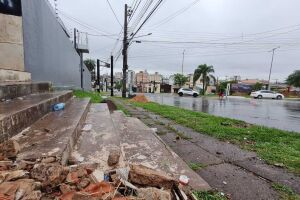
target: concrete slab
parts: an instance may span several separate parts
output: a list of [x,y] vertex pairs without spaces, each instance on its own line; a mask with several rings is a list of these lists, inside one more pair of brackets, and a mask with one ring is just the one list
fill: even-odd
[[44,157],[51,156],[55,157],[60,160],[62,164],[66,164],[70,154],[78,138],[88,110],[90,103],[90,99],[81,99],[73,98],[68,101],[64,110],[56,112],[52,112],[47,115],[35,123],[31,126],[14,137],[19,143],[21,147],[21,152],[17,155],[17,160],[35,160]]
[[73,157],[79,161],[84,162],[90,162],[97,163],[100,170],[105,171],[110,170],[116,167],[124,167],[123,159],[122,154],[120,160],[119,165],[112,167],[108,166],[107,162],[110,150],[121,150],[120,145],[120,137],[119,133],[116,129],[110,115],[107,104],[93,104],[90,109],[85,122],[85,128],[82,130],[81,135],[75,150],[72,154]]
[[259,176],[263,177],[273,182],[278,183],[289,186],[291,188],[300,195],[300,177],[290,173],[285,169],[266,164],[265,162],[256,158],[251,158],[253,159],[247,159],[243,161],[234,162],[234,164],[239,166],[249,171],[254,173]]
[[0,69],[0,82],[18,82],[16,81],[23,82],[30,82],[31,80],[31,73],[20,71],[5,69]]
[[13,99],[15,98],[24,96],[35,93],[41,93],[50,92],[51,88],[51,83],[47,82],[32,83],[30,82],[0,82],[0,99],[3,100]]
[[[252,158],[257,156],[254,152],[250,152],[241,149],[237,146],[223,141],[219,141],[219,140],[203,134],[199,134],[199,133],[191,129],[171,122],[167,123],[166,119],[164,119],[164,122],[168,124],[169,128],[170,127],[179,132],[183,134],[188,138],[191,138],[188,140],[197,145],[208,152],[216,156],[225,161],[230,162],[238,161],[247,159],[248,158]],[[160,116],[156,116],[156,120],[161,121]],[[151,116],[154,117],[154,115]]]
[[280,199],[278,195],[267,181],[260,178],[236,166],[227,163],[218,165],[210,166],[199,171],[198,172],[209,184],[213,185],[217,190],[225,193],[230,195],[230,199],[235,200],[273,200]]
[[[120,116],[120,114],[117,114],[117,118],[113,112],[112,118],[116,126],[121,133],[121,147],[125,157],[126,161],[130,163],[141,164],[156,170],[165,172],[176,179],[179,179],[179,175],[187,175],[190,179],[189,186],[196,190],[209,190],[210,186],[199,176],[195,172],[191,170],[185,162],[162,141],[153,131],[139,120],[140,119],[135,118]],[[117,126],[121,124],[123,126]]]
[[18,133],[39,119],[52,110],[52,105],[59,102],[65,102],[73,96],[72,91],[63,91],[59,92],[48,93],[38,94],[33,94],[20,98],[14,99],[10,101],[0,102],[0,143],[10,138]]

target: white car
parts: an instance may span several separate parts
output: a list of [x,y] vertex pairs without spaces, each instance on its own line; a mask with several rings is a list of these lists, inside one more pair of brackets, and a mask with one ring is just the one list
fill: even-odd
[[284,99],[284,95],[280,93],[277,93],[273,91],[267,90],[258,90],[260,91],[251,92],[250,96],[256,98],[260,99],[265,98],[277,99],[279,100]]
[[195,97],[199,96],[199,93],[198,92],[191,89],[185,88],[180,88],[178,92],[178,94],[179,96],[188,95]]

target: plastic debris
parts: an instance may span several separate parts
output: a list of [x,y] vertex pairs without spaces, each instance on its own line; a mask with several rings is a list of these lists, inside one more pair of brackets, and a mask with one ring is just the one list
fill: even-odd
[[189,178],[185,175],[181,175],[179,178],[179,182],[184,185],[187,185],[189,182]]
[[65,106],[65,103],[59,103],[54,105],[53,106],[53,111],[57,111],[64,110]]

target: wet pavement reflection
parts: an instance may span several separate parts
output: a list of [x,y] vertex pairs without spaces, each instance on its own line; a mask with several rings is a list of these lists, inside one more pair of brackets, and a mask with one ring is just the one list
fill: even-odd
[[273,100],[265,99],[261,100],[257,99],[252,99],[235,97],[231,97],[227,99],[221,100],[215,97],[200,97],[196,98],[190,97],[180,97],[176,95],[168,94],[145,94],[150,100],[161,104],[170,105],[207,113],[219,116],[242,120],[251,123],[285,130],[294,131],[300,133],[300,101],[278,100]]

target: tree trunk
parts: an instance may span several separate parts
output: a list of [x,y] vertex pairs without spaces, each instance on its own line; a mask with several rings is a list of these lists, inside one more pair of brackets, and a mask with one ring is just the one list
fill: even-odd
[[202,81],[203,79],[203,95],[205,95],[206,89],[205,91],[206,79],[206,74],[203,74]]

